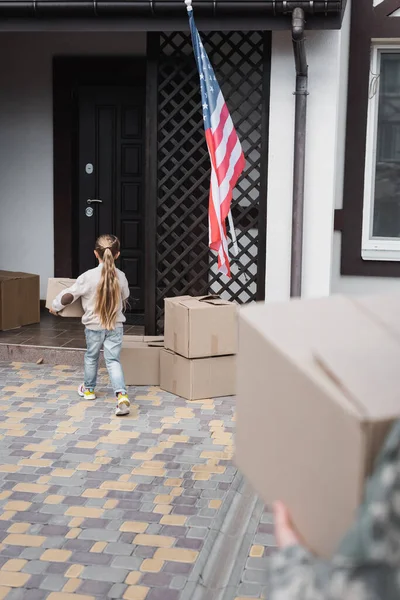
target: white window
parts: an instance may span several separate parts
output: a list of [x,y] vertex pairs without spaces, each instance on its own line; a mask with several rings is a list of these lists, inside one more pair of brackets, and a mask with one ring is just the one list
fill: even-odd
[[364,196],[362,258],[368,260],[400,261],[400,45],[395,46],[375,46],[372,50],[371,72],[369,98]]

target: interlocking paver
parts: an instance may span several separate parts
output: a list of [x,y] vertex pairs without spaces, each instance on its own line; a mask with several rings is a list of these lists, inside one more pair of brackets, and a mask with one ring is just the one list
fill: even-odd
[[[82,370],[72,367],[0,363],[0,545],[0,592],[7,591],[7,599],[54,600],[104,600],[108,598],[134,600],[179,600],[212,530],[214,520],[222,509],[236,471],[231,462],[234,400],[230,398],[190,402],[177,398],[154,387],[129,391],[134,403],[131,416],[118,420],[113,414],[113,400],[109,393],[105,370],[100,373],[99,398],[93,402],[85,402],[77,396],[76,389],[82,378]],[[257,569],[248,568],[244,581]],[[260,529],[259,536],[270,535],[270,531]],[[259,551],[252,559],[263,558]]]
[[127,588],[127,585],[123,584],[114,584],[110,590],[107,595],[107,597],[115,600],[123,598],[123,596]]
[[258,521],[256,529],[253,536],[252,542],[249,547],[247,555],[242,563],[240,577],[236,580],[240,583],[237,588],[237,593],[231,595],[232,600],[245,600],[250,598],[263,599],[267,598],[267,580],[268,558],[275,550],[275,544],[272,513],[269,508],[265,507]]

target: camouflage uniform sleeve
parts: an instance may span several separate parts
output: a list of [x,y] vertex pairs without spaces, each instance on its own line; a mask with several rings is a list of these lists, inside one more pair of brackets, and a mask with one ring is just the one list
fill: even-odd
[[271,560],[269,600],[392,600],[400,598],[400,422],[396,422],[378,459],[375,470],[366,487],[365,499],[359,510],[356,521],[344,539],[334,559],[329,562],[317,559],[301,546],[296,546],[279,551]]
[[270,581],[268,599],[273,600],[400,600],[400,571],[391,565],[382,563],[362,563],[350,565],[341,565],[335,561],[325,562],[317,559],[300,546],[296,546],[278,552],[271,561]]
[[324,562],[317,559],[301,546],[293,546],[279,551],[271,559],[269,583],[269,600],[321,600],[324,598],[323,591],[327,587],[330,576],[330,570],[329,563]]

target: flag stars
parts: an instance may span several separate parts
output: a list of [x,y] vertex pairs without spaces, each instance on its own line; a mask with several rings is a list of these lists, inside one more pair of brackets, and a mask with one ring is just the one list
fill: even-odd
[[203,105],[203,110],[206,110],[204,111],[208,110],[208,105],[209,104],[205,103]]

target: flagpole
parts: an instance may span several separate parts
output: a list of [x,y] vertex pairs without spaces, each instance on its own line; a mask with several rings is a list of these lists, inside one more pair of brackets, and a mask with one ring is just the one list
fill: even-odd
[[234,256],[238,256],[239,251],[237,241],[236,234],[234,226],[232,214],[231,210],[230,210],[228,215],[229,227],[230,225],[231,240],[233,247],[233,252]]

